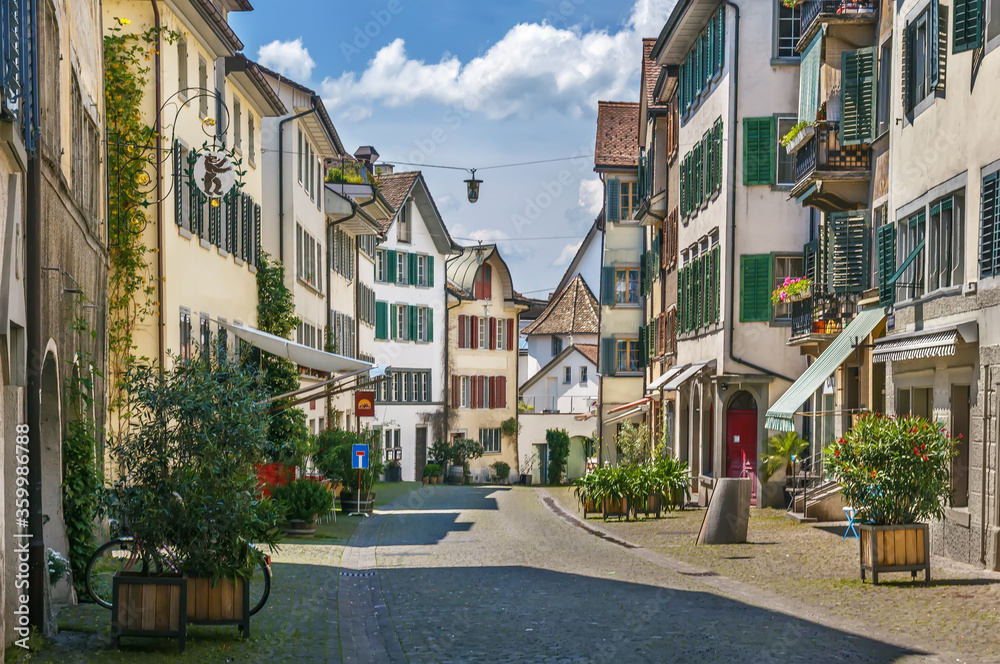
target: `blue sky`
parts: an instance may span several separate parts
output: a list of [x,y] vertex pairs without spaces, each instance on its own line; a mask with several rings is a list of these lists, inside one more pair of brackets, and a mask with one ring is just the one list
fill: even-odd
[[489,166],[593,154],[597,100],[638,100],[641,37],[656,37],[675,0],[513,0],[501,2],[382,0],[349,3],[326,0],[295,0],[291,17],[288,2],[257,0],[254,12],[230,14],[230,20],[250,56],[318,91],[324,98],[347,150],[353,152],[359,145],[374,145],[382,161],[423,163],[481,169],[476,176],[484,181],[477,204],[466,202],[463,171],[421,168],[451,233],[461,242],[496,241],[513,273],[516,290],[543,299],[558,282],[578,242],[585,235],[601,205],[601,193],[591,158],[499,169]]

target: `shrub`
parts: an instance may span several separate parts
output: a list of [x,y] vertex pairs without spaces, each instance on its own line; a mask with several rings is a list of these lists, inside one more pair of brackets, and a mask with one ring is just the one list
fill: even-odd
[[651,449],[650,445],[651,437],[650,430],[647,424],[643,423],[637,425],[627,419],[615,436],[615,443],[621,450],[621,460],[624,465],[642,465],[649,461],[651,456]]
[[548,477],[551,484],[559,484],[566,469],[570,446],[570,439],[566,429],[550,429],[546,431],[546,441],[548,445],[549,461],[549,473]]
[[798,457],[808,446],[808,442],[802,439],[794,432],[789,432],[775,436],[770,439],[767,453],[760,456],[760,477],[762,484],[766,484],[779,469],[786,468],[791,462],[793,457]]
[[468,461],[474,459],[482,457],[485,452],[484,447],[481,443],[472,439],[465,438],[457,439],[451,446],[451,453],[456,465],[463,465],[466,469],[466,474],[468,474],[467,469]]
[[426,465],[423,472],[423,477],[436,477],[441,475],[442,471],[441,466],[437,464],[432,463]]
[[286,519],[310,522],[330,512],[333,507],[333,495],[326,486],[318,482],[306,479],[299,479],[282,486],[275,487],[272,492],[272,497],[284,508]]
[[496,473],[497,478],[505,482],[509,479],[511,467],[508,463],[501,461],[497,461],[492,464],[492,467]]
[[845,500],[856,509],[859,521],[876,525],[902,525],[943,516],[944,502],[950,495],[950,460],[955,454],[954,444],[942,426],[914,416],[890,417],[879,414],[864,414],[847,434],[825,450],[825,461],[833,477],[840,482]]
[[637,517],[640,510],[648,516],[648,497],[652,495],[660,498],[660,503],[667,511],[671,511],[683,501],[689,500],[691,495],[687,462],[679,461],[671,457],[665,457],[651,463],[641,465],[601,466],[581,478],[574,480],[573,484],[576,496],[582,502],[591,501],[598,510],[606,500],[615,503],[624,499],[628,503],[627,520],[631,514]]
[[[351,493],[358,493],[361,487],[365,493],[370,492],[375,480],[385,469],[378,443],[379,430],[367,429],[361,433],[339,430],[325,432],[317,437],[316,452],[314,456],[314,464],[327,478],[339,480],[343,482],[347,491]],[[369,444],[369,469],[360,472],[360,488],[358,471],[352,468],[352,448],[354,444]]]

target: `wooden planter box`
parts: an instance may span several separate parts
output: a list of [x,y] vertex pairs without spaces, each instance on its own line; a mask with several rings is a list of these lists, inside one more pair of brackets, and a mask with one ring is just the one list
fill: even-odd
[[237,625],[245,639],[250,637],[250,603],[249,582],[239,577],[234,579],[223,578],[213,587],[210,578],[188,578],[186,601],[188,624],[217,625]]
[[[627,499],[622,498],[614,500],[605,499],[603,505],[603,517],[606,519],[610,517],[629,517],[629,505]],[[661,502],[658,496],[650,494],[647,498],[646,510],[639,508],[638,512],[644,514],[648,511],[649,514],[655,515],[655,518],[660,518],[661,514]]]
[[113,577],[112,630],[117,646],[121,636],[166,637],[179,639],[179,651],[183,652],[185,648],[187,591],[187,579],[182,576],[158,577],[147,577],[137,573],[120,572]]
[[925,571],[925,583],[929,583],[930,577],[929,537],[927,524],[918,523],[905,525],[879,526],[860,524],[860,570],[862,583],[867,571],[871,572],[873,584],[878,584],[879,574],[887,572],[911,572],[911,578],[916,578],[917,571]]
[[361,499],[355,494],[347,492],[343,492],[340,497],[342,513],[346,515],[357,513],[372,514],[374,509],[375,492],[369,493],[366,499]]

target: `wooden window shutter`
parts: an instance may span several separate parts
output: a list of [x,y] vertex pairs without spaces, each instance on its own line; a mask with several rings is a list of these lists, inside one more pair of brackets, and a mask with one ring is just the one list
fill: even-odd
[[486,393],[487,387],[487,381],[485,376],[477,376],[478,386],[478,404],[479,408],[487,408],[487,397]]
[[1000,270],[1000,218],[1000,173],[993,173],[983,178],[982,184],[981,207],[980,242],[979,252],[980,276],[985,277],[995,276]]
[[506,342],[507,346],[506,350],[510,351],[514,349],[514,341],[515,331],[514,320],[515,319],[511,318],[506,320],[507,327]]
[[408,284],[413,285],[417,284],[418,261],[418,255],[411,252],[408,256]]
[[698,311],[696,297],[696,284],[695,277],[696,261],[692,260],[687,266],[688,272],[688,276],[686,284],[686,297],[687,327],[688,331],[693,331],[697,329],[697,317]]
[[418,336],[417,306],[413,305],[407,305],[408,340],[416,341]]
[[715,33],[716,47],[714,50],[716,58],[714,64],[716,71],[721,71],[724,67],[725,41],[725,8],[720,6],[716,19],[716,28]]
[[930,5],[930,13],[927,30],[930,53],[930,60],[929,65],[931,76],[929,84],[931,88],[937,88],[943,86],[945,78],[944,71],[945,56],[947,52],[947,7],[941,7],[937,0],[931,0]]
[[953,9],[954,13],[953,22],[953,53],[960,53],[982,46],[984,15],[983,0],[954,0]]
[[451,385],[452,393],[452,407],[456,409],[460,407],[460,376],[452,376],[452,381]]
[[470,338],[470,348],[478,348],[478,318],[475,316],[468,316],[468,324],[471,325]]
[[469,390],[469,407],[474,409],[478,407],[478,391],[477,393],[478,382],[476,376],[468,376]]
[[904,32],[904,36],[902,44],[902,70],[903,76],[902,87],[903,107],[904,113],[908,113],[913,109],[914,103],[914,90],[915,86],[914,75],[914,67],[911,61],[912,55],[914,51],[914,45],[916,29],[911,23],[907,23]]
[[804,121],[810,124],[814,123],[817,117],[820,77],[820,73],[824,33],[820,30],[804,51],[800,60],[799,75],[800,84],[798,114],[798,121]]
[[717,119],[713,129],[713,138],[715,145],[714,155],[715,157],[714,162],[711,166],[714,172],[714,187],[716,191],[720,191],[722,182],[723,144],[723,122],[721,117]]
[[714,309],[714,318],[713,322],[718,323],[721,318],[721,246],[716,245],[712,250],[713,262],[714,284],[714,298],[715,302]]
[[879,281],[879,291],[880,305],[893,305],[895,298],[895,286],[887,283],[896,270],[896,225],[892,223],[886,223],[878,228],[877,233]]
[[610,306],[614,304],[615,300],[615,271],[613,266],[603,266],[602,271],[601,298],[602,305]]
[[680,182],[679,203],[681,217],[687,217],[688,212],[687,197],[687,190],[688,186],[687,179],[687,163],[688,155],[685,155],[681,160],[679,171]]
[[830,231],[830,265],[829,269],[831,290],[835,293],[860,293],[867,289],[869,280],[868,269],[869,261],[868,244],[869,210],[859,210],[855,211],[828,213],[827,220]]
[[260,267],[262,254],[261,247],[261,213],[262,209],[259,204],[254,204],[254,234],[253,249],[254,253],[252,259],[253,263],[256,267]]
[[386,302],[377,301],[375,305],[376,307],[376,330],[375,335],[376,339],[384,340],[388,338],[388,307]]
[[853,51],[843,51],[842,56],[842,77],[841,94],[842,112],[840,140],[843,145],[855,145],[867,143],[874,139],[875,125],[874,111],[876,104],[876,49],[872,47]]
[[807,278],[816,285],[817,266],[818,252],[818,240],[814,239],[804,245],[803,250],[803,276]]
[[427,256],[427,287],[434,287],[434,256]]
[[677,280],[677,295],[676,299],[677,303],[678,315],[681,322],[682,332],[685,331],[684,326],[685,308],[686,285],[687,271],[685,267],[678,271]]
[[507,397],[506,376],[501,375],[496,377],[496,383],[495,387],[496,391],[496,407],[503,409],[507,408]]
[[693,96],[698,98],[703,90],[705,82],[704,68],[703,58],[701,57],[702,49],[705,38],[703,34],[696,42],[692,50],[694,77]]
[[467,316],[463,315],[458,315],[458,342],[457,347],[461,349],[467,348],[466,341]]
[[611,376],[615,375],[616,361],[616,343],[614,338],[602,338],[599,356],[601,374],[607,376]]
[[488,401],[487,408],[493,409],[497,407],[496,390],[496,377],[492,376],[487,378],[489,389]]
[[607,215],[608,221],[616,222],[620,221],[620,207],[619,203],[620,191],[620,181],[616,178],[610,178],[607,182]]
[[766,185],[774,183],[775,175],[775,152],[776,148],[775,131],[775,122],[773,117],[744,118],[743,155],[743,179],[744,185]]
[[679,70],[678,93],[678,103],[681,108],[686,108],[687,97],[686,92],[686,88],[687,70],[686,63],[681,63]]
[[185,185],[183,175],[184,166],[182,162],[182,149],[180,141],[175,139],[173,143],[173,149],[174,183],[175,221],[176,225],[183,226],[183,188]]
[[396,339],[399,333],[398,326],[398,318],[397,305],[393,304],[389,306],[389,335],[390,339]]
[[771,284],[772,280],[771,271],[772,260],[768,253],[758,255],[742,255],[740,262],[741,273],[740,294],[740,322],[769,322],[771,318]]
[[434,309],[428,306],[425,311],[426,319],[426,333],[428,342],[433,342],[433,327]]
[[397,264],[396,251],[392,250],[385,250],[385,270],[386,282],[391,283],[396,283]]
[[496,350],[497,330],[497,320],[493,317],[489,317],[488,327],[489,329],[489,350]]

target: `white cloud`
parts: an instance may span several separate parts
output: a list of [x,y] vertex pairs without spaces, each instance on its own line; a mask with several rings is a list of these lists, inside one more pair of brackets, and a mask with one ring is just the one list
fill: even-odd
[[301,37],[292,41],[284,41],[276,40],[260,47],[257,54],[258,60],[262,65],[279,73],[300,82],[308,81],[316,64],[303,44]]
[[503,258],[524,258],[534,254],[531,242],[510,241],[513,239],[505,232],[497,229],[478,229],[460,237],[469,237],[472,241],[459,241],[463,244],[470,245],[480,242],[487,244],[496,243]]
[[562,266],[568,264],[575,256],[582,245],[582,240],[574,244],[569,244],[565,246],[559,256],[553,264],[555,266]]
[[480,111],[493,120],[513,116],[527,118],[549,110],[575,117],[595,111],[597,99],[636,99],[635,75],[640,66],[642,37],[657,35],[676,0],[636,0],[629,18],[618,32],[584,31],[580,27],[558,28],[546,22],[517,24],[482,55],[463,63],[459,58],[447,55],[435,64],[407,57],[404,40],[398,38],[378,51],[363,73],[348,72],[336,79],[326,78],[319,87],[328,106],[341,112],[355,112],[358,98],[378,102],[389,107],[405,106],[422,100],[455,106],[456,119],[465,111]]
[[590,215],[595,216],[601,211],[604,203],[604,187],[601,179],[594,179],[582,180],[580,184],[578,201],[580,206],[584,208]]

